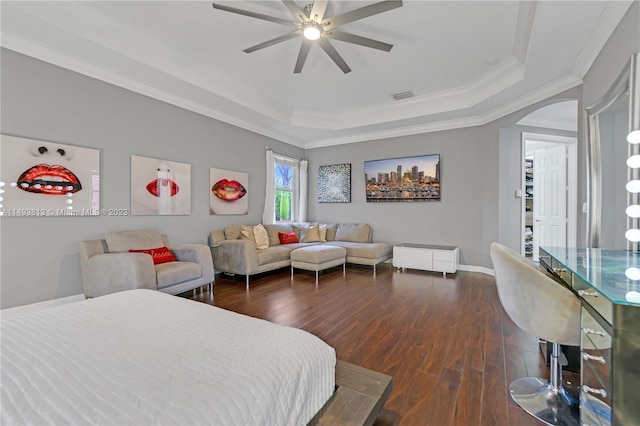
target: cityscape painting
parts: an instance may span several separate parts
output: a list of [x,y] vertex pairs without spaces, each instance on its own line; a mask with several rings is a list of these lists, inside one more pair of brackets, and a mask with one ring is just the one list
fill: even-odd
[[364,166],[365,172],[366,202],[405,202],[440,201],[441,197],[440,178],[440,154],[378,160],[365,161]]

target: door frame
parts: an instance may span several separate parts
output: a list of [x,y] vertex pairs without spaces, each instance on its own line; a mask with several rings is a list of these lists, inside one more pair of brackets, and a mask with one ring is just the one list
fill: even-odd
[[[567,247],[575,247],[577,240],[577,173],[577,137],[569,137],[549,134],[529,132],[522,132],[521,143],[521,188],[522,194],[526,194],[525,161],[527,150],[527,144],[540,143],[549,143],[567,145],[567,207]],[[525,209],[526,199],[524,195],[521,199],[521,230],[520,239],[521,253],[525,256],[525,239],[524,235],[525,223]],[[534,193],[534,204],[535,202],[535,191]]]

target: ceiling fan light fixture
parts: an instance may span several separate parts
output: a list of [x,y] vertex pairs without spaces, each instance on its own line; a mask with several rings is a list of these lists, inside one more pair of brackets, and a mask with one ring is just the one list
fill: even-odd
[[314,23],[308,23],[310,24],[306,24],[303,28],[303,35],[306,39],[311,40],[315,40],[319,39],[322,33],[322,29],[318,24]]

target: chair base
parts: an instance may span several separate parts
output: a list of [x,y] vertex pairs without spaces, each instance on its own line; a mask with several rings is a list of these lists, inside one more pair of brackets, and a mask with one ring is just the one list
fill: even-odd
[[509,388],[511,397],[525,411],[539,420],[549,425],[568,426],[580,426],[579,398],[578,393],[563,388],[553,389],[546,380],[539,378],[528,377],[518,379],[512,382]]

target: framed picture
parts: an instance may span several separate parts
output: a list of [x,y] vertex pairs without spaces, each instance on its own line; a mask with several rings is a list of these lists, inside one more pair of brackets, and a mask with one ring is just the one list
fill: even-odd
[[138,156],[131,156],[131,215],[191,215],[191,164]]
[[440,154],[365,161],[364,166],[365,170],[366,202],[409,202],[440,201],[441,197],[440,172]]
[[0,214],[5,217],[16,216],[91,216],[100,214],[100,151],[95,149],[4,135],[0,135]]
[[248,214],[248,174],[243,172],[231,171],[222,169],[210,168],[210,183],[209,187],[210,205],[210,215],[244,215]]
[[351,164],[336,164],[330,165],[319,166],[318,177],[318,201],[321,203],[351,203]]

